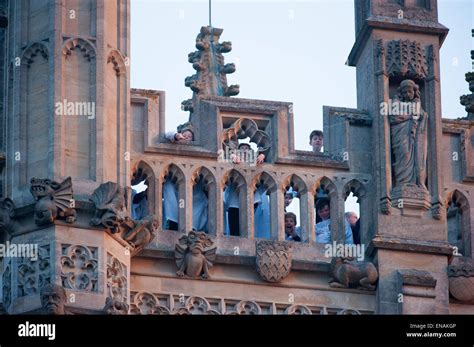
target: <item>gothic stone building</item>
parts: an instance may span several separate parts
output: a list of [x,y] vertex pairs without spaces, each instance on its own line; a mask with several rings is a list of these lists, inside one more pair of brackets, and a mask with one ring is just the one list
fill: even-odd
[[[194,128],[194,141],[184,144],[165,141],[165,91],[130,89],[130,0],[1,0],[0,5],[0,168],[1,176],[0,229],[1,242],[11,248],[29,244],[38,246],[36,257],[6,256],[1,259],[1,310],[8,314],[34,313],[211,314],[448,314],[474,313],[474,126],[473,93],[460,97],[468,115],[455,121],[441,118],[439,52],[449,30],[438,22],[437,0],[355,0],[356,39],[347,61],[357,69],[357,108],[323,107],[325,151],[319,154],[294,149],[294,116],[291,103],[237,98],[239,87],[227,85],[226,75],[236,70],[234,64],[224,64],[223,54],[231,50],[230,42],[219,42],[222,29],[202,27],[189,59],[197,73],[184,81],[192,89],[192,98],[183,102],[183,107],[191,113],[188,125]],[[324,244],[315,242],[315,201],[322,192],[330,198],[331,241],[344,244],[344,201],[351,192],[358,198],[361,212],[361,244],[365,246],[364,261],[326,256]],[[267,155],[262,165],[234,164],[221,158],[220,151],[247,136]],[[303,242],[284,241],[284,192],[290,187],[299,194]],[[270,237],[265,240],[254,237],[254,190],[265,189],[270,205]],[[178,231],[163,228],[163,185],[166,179],[174,183],[179,201]],[[239,194],[239,236],[225,236],[223,194],[228,185]],[[208,232],[193,231],[193,186],[202,184],[208,203]],[[131,182],[146,181],[146,209],[139,219],[132,216]],[[416,114],[382,115],[380,106],[393,100],[418,102],[421,107]],[[466,75],[470,91],[474,92],[472,71]],[[69,103],[85,107],[69,110]],[[56,305],[48,304],[48,297],[54,297]]]

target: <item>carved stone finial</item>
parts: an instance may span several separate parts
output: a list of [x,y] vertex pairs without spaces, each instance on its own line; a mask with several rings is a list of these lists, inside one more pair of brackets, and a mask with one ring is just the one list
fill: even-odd
[[292,262],[292,247],[288,242],[276,241],[257,241],[256,262],[256,270],[262,279],[268,282],[279,282],[286,277],[287,277],[291,270]]
[[469,72],[465,74],[465,78],[466,80],[469,84],[469,89],[471,92],[471,94],[463,95],[460,98],[460,102],[465,108],[466,112],[468,112],[467,119],[469,120],[473,120],[474,122],[474,72]]
[[202,27],[196,39],[196,48],[199,50],[188,54],[188,60],[196,71],[196,74],[185,78],[185,86],[189,87],[193,92],[193,98],[182,102],[182,110],[193,112],[196,102],[198,96],[206,96],[210,95],[223,96],[234,96],[239,94],[239,85],[234,85],[228,86],[226,75],[235,72],[236,69],[234,64],[225,64],[223,54],[231,51],[232,47],[231,42],[225,42],[219,43],[219,38],[224,30],[211,27]]
[[42,288],[40,294],[42,309],[43,313],[47,315],[62,315],[69,314],[65,306],[67,302],[67,297],[65,289],[61,286],[55,284],[47,283]]
[[182,236],[176,245],[175,250],[176,263],[178,267],[177,275],[181,277],[186,276],[193,278],[200,278],[205,279],[209,278],[209,269],[213,264],[216,254],[216,247],[207,233],[191,231],[189,234]]
[[73,223],[76,219],[76,212],[74,209],[74,203],[71,177],[68,177],[61,183],[47,179],[31,178],[31,184],[30,191],[36,201],[35,208],[35,222],[38,226],[52,223],[58,218],[65,219],[67,223]]
[[330,268],[330,275],[334,276],[330,282],[330,286],[336,288],[348,288],[353,287],[365,290],[375,290],[376,286],[375,284],[378,278],[378,272],[375,266],[370,262],[361,262],[348,258],[337,257],[332,260]]

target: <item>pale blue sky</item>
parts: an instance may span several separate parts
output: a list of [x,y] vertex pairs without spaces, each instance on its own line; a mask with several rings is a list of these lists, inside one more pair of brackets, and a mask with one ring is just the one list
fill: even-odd
[[[229,84],[240,84],[240,92],[237,97],[292,102],[294,106],[295,134],[295,148],[310,150],[308,136],[311,129],[322,129],[322,105],[356,108],[356,68],[344,66],[355,39],[354,10],[354,0],[259,1],[213,0],[212,26],[225,29],[220,41],[232,41],[233,51],[224,55],[227,63],[236,63],[237,71],[228,77]],[[181,101],[192,97],[192,91],[184,86],[184,78],[195,73],[187,58],[189,52],[195,51],[195,38],[202,26],[208,25],[208,0],[132,0],[132,16],[131,87],[138,88],[164,90],[166,94],[166,130],[175,130],[176,126],[188,120],[188,113],[181,111]],[[467,115],[459,102],[460,95],[468,93],[468,85],[463,75],[471,69],[470,51],[472,47],[471,30],[473,26],[474,8],[472,0],[439,0],[439,22],[451,29],[440,53],[441,75],[442,112],[444,118],[457,118]],[[353,201],[348,201],[351,210],[355,209]],[[296,212],[296,205],[289,209]]]
[[[213,0],[213,26],[225,29],[220,41],[233,41],[233,51],[225,55],[226,61],[237,63],[237,72],[228,76],[229,84],[241,84],[239,97],[293,102],[295,119],[295,144],[297,149],[310,149],[307,140],[309,128],[322,129],[322,105],[356,108],[356,95],[355,68],[344,65],[355,39],[353,0],[261,1],[237,1]],[[195,72],[187,61],[187,54],[195,49],[195,38],[202,26],[208,24],[208,0],[181,1],[153,0],[132,0],[132,22],[131,85],[135,88],[166,90],[166,130],[174,130],[177,125],[187,121],[188,113],[181,111],[181,101],[191,97],[192,91],[184,86],[184,78]],[[444,118],[455,118],[465,116],[465,111],[459,103],[459,96],[468,92],[468,84],[464,80],[464,74],[471,69],[470,51],[472,47],[471,30],[473,26],[473,0],[439,0],[439,22],[451,29],[440,53],[441,67],[442,109]]]

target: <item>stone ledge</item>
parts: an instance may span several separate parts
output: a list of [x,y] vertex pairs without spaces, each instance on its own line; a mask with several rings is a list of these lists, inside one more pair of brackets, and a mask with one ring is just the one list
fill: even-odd
[[453,256],[453,248],[447,242],[425,241],[398,238],[376,235],[372,240],[369,245],[366,252],[367,255],[372,256],[377,248],[383,249],[396,250],[409,252],[426,253]]

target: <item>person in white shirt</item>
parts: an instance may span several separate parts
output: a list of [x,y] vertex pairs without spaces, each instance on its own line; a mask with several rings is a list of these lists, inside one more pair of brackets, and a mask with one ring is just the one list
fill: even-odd
[[[316,236],[316,243],[331,243],[331,233],[330,226],[331,222],[330,215],[330,204],[329,200],[325,198],[318,199],[317,208],[317,212],[322,221],[316,224],[315,228]],[[345,226],[345,234],[346,238],[345,243],[348,244],[353,244],[353,238],[352,231],[349,224],[344,218]]]

